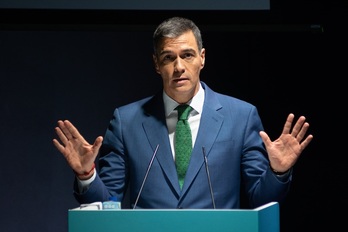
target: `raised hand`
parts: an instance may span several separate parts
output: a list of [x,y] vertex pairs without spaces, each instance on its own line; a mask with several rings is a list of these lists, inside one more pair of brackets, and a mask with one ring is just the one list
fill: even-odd
[[102,136],[97,137],[93,145],[89,144],[69,120],[59,120],[58,125],[55,129],[57,135],[58,135],[60,142],[56,139],[53,139],[53,143],[57,149],[61,152],[66,159],[68,163],[73,170],[80,179],[86,179],[93,175],[94,163],[100,148],[103,140]]
[[285,172],[291,168],[295,164],[302,152],[308,145],[313,139],[313,135],[310,134],[305,138],[309,125],[304,116],[300,116],[292,129],[292,125],[294,118],[294,114],[290,113],[287,118],[282,132],[280,137],[272,142],[267,134],[263,131],[260,132],[260,135],[264,143],[267,150],[270,162],[271,167],[274,171],[279,172]]

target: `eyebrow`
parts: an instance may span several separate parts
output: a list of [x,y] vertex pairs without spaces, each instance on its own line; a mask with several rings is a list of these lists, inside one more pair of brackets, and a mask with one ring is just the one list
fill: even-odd
[[[190,48],[186,49],[182,50],[184,51],[180,51],[180,54],[182,52],[186,53],[187,52],[192,52],[196,54],[196,51],[194,49]],[[173,53],[171,50],[163,50],[165,51],[161,51],[159,55],[161,56],[161,55]]]

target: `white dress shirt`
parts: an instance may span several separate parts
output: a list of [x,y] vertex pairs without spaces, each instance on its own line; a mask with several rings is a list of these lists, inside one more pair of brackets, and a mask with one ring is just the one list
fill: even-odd
[[[188,121],[191,129],[192,139],[192,147],[194,146],[198,131],[203,107],[204,99],[204,90],[201,85],[198,92],[189,102],[185,103],[189,105],[193,108],[190,113],[188,117]],[[179,104],[174,100],[168,96],[164,91],[163,93],[163,97],[165,108],[166,121],[169,134],[169,136],[173,157],[175,159],[174,144],[175,130],[177,121],[178,113],[175,109]]]

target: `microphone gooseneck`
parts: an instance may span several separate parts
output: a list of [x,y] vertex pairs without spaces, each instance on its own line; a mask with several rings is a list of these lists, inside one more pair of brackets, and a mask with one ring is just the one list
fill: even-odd
[[136,208],[138,201],[143,189],[145,183],[147,179],[147,177],[152,166],[152,164],[157,153],[159,147],[159,143],[156,147],[149,164],[143,180],[142,183],[141,187],[138,194],[134,205],[133,208],[134,209]]
[[212,201],[213,207],[213,209],[216,209],[213,190],[212,188],[212,185],[210,177],[209,169],[208,164],[207,155],[206,157],[205,147],[202,147],[203,155],[205,166],[206,171],[208,180],[209,188]]

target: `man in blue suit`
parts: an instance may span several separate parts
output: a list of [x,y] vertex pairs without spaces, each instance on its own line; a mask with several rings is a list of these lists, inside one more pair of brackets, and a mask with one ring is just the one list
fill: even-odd
[[[241,207],[241,192],[245,193],[250,207],[256,207],[272,201],[281,202],[288,192],[292,177],[292,168],[302,152],[313,139],[313,135],[306,135],[309,126],[304,116],[300,116],[293,126],[294,115],[289,113],[280,137],[273,142],[264,131],[256,107],[242,100],[215,92],[200,80],[200,72],[205,64],[205,53],[199,28],[189,19],[174,17],[164,21],[158,26],[153,35],[154,49],[153,59],[156,71],[163,79],[163,90],[150,97],[116,108],[105,135],[97,137],[93,145],[87,142],[69,120],[59,120],[55,129],[60,141],[53,139],[54,145],[64,156],[76,175],[74,186],[75,197],[81,203],[89,203],[97,201],[107,201],[112,195],[122,200],[128,188],[131,207],[142,208],[189,208],[196,209],[215,208],[236,209]],[[174,139],[177,114],[176,107],[180,104],[188,104],[193,108],[188,119],[192,134],[192,153],[182,188],[180,188],[175,163]],[[99,172],[94,166],[98,155]]]

